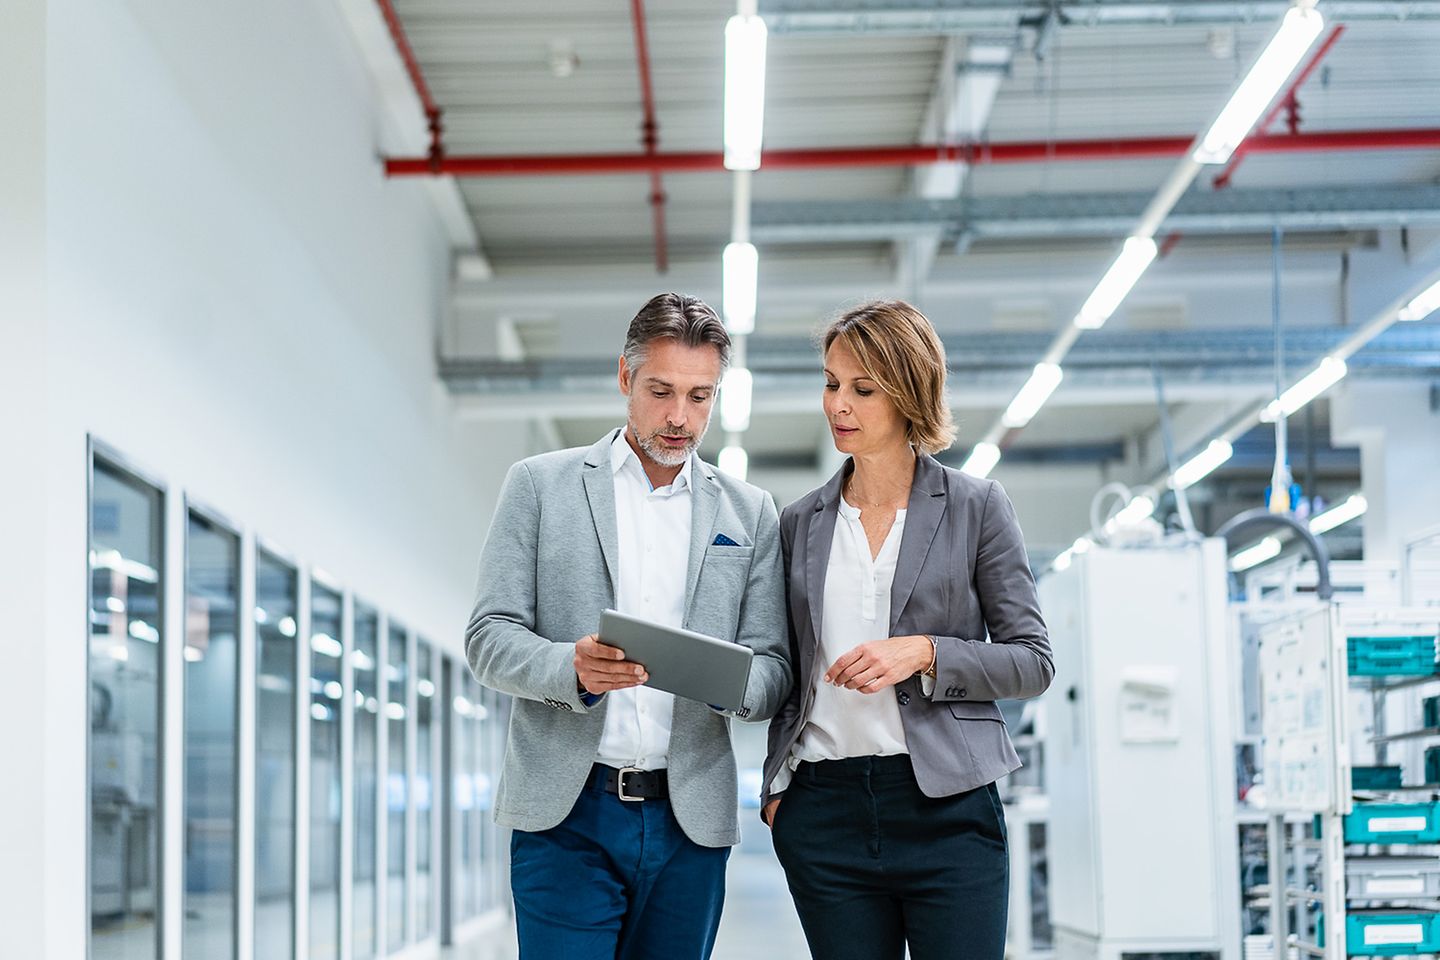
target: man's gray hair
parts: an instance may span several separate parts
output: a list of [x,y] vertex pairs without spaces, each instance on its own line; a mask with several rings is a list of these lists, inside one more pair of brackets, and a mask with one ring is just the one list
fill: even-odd
[[722,374],[729,367],[731,339],[722,321],[713,308],[698,298],[676,293],[663,293],[654,297],[643,306],[630,323],[623,348],[623,355],[627,368],[633,372],[646,361],[649,343],[659,339],[672,339],[687,347],[714,346],[719,350]]

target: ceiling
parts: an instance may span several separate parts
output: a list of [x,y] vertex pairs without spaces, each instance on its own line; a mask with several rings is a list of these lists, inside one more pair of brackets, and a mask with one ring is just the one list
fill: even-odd
[[[930,143],[969,50],[1003,47],[1008,61],[984,118],[981,139],[992,142],[1195,136],[1209,123],[1273,30],[1283,3],[1136,4],[1131,0],[974,0],[761,0],[770,27],[765,126],[766,150]],[[682,289],[719,302],[719,255],[731,232],[732,177],[720,172],[664,175],[669,273],[657,273],[648,176],[504,176],[457,181],[489,268],[472,277],[460,269],[441,345],[442,373],[473,416],[544,419],[547,444],[588,442],[616,420],[612,361],[634,309],[657,289]],[[820,223],[778,242],[763,241],[759,313],[751,357],[757,372],[756,414],[745,440],[753,462],[788,464],[826,442],[804,378],[764,381],[765,351],[802,339],[844,304],[874,295],[912,297],[948,339],[1007,332],[1052,333],[1063,327],[1115,252],[1114,236],[1075,228],[1063,218],[1025,240],[966,235],[962,224],[903,224],[855,236]],[[642,109],[630,4],[596,0],[394,0],[406,32],[445,120],[445,148],[450,155],[640,154]],[[1440,247],[1440,149],[1255,154],[1243,160],[1229,188],[1239,208],[1293,190],[1316,199],[1322,222],[1286,236],[1282,263],[1286,325],[1341,329],[1358,322],[1421,238]],[[1440,127],[1440,3],[1319,3],[1344,31],[1298,94],[1300,132]],[[1251,225],[1187,232],[1145,278],[1105,332],[1172,338],[1221,328],[1256,335],[1271,326],[1271,230]],[[644,4],[662,152],[720,151],[724,24],[735,8],[722,0],[668,0]],[[1036,456],[1081,452],[1136,467],[1136,444],[1154,444],[1159,417],[1148,363],[1130,360],[1106,370],[1103,357],[1064,385],[1041,416],[1012,442]],[[1032,204],[1056,197],[1153,194],[1177,162],[1173,158],[974,165],[963,175],[959,198]],[[808,200],[839,220],[917,195],[925,168],[760,169],[752,178],[755,216]],[[1166,366],[1173,412],[1181,421],[1223,421],[1238,400],[1262,399],[1270,383],[1268,343],[1236,362]],[[996,418],[1043,349],[997,359],[982,369],[958,369],[952,385],[959,423],[979,434]],[[1363,201],[1370,190],[1400,188],[1401,211],[1383,220],[1324,223],[1336,187]],[[546,379],[501,347],[495,328],[513,326],[524,361],[575,363],[586,375]],[[919,233],[944,239],[919,276],[906,278],[898,266]],[[1414,367],[1390,366],[1382,375],[1440,377],[1440,363],[1428,340]],[[461,366],[506,357],[518,377],[459,376]],[[1190,191],[1204,203],[1217,168],[1207,168]],[[1168,7],[1176,22],[1104,23],[1145,19]],[[538,393],[554,389],[563,399],[532,405]],[[1052,5],[1064,14],[1052,27],[1041,26]]]

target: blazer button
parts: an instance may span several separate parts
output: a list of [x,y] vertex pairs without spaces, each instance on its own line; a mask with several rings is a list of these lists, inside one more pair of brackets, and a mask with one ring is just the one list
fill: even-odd
[[966,690],[962,688],[959,692],[959,699],[965,699],[968,695]]
[[898,695],[897,698],[899,705],[904,706],[908,705],[911,696],[906,692],[901,691]]
[[946,689],[945,697],[952,699],[956,699],[963,695],[963,692],[958,688],[953,686]]

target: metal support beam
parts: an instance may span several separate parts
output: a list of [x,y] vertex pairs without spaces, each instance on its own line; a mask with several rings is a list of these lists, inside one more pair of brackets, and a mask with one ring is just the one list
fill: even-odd
[[[982,137],[1002,81],[1008,73],[1014,50],[1014,42],[988,43],[952,36],[947,42],[920,133],[920,143],[976,142]],[[897,287],[911,300],[920,301],[919,288],[928,276],[945,238],[943,226],[937,226],[922,234],[896,239],[894,252],[897,269]],[[912,185],[914,196],[925,199],[954,199],[960,195],[969,167],[959,162],[921,166],[914,169]]]
[[[757,240],[769,243],[872,240],[924,236],[942,225],[950,238],[1024,239],[1051,237],[1126,237],[1151,197],[1143,193],[1068,194],[853,201],[792,201],[755,204],[751,227]],[[1229,191],[1190,190],[1164,220],[1165,229],[1189,234],[1267,232],[1277,226],[1292,231],[1383,228],[1440,222],[1440,185],[1421,186]]]
[[[1214,401],[1240,388],[1253,389],[1257,399],[1267,392],[1272,335],[1269,327],[1209,328],[1167,332],[1108,330],[1095,332],[1077,342],[1067,357],[1066,392],[1052,402],[1089,404],[1146,403],[1153,399],[1153,368],[1167,370],[1167,390],[1176,402],[1205,395]],[[476,418],[607,416],[624,408],[615,389],[613,359],[572,357],[528,360],[454,359],[442,361],[440,374],[453,394],[468,398],[461,415]],[[969,407],[1003,405],[1051,338],[1042,333],[948,335],[943,337],[955,385],[951,400]],[[813,409],[816,360],[812,344],[805,338],[753,337],[747,364],[755,374],[756,413]],[[1440,377],[1440,325],[1422,324],[1389,329],[1350,359],[1352,376]],[[1287,362],[1297,369],[1334,350],[1350,332],[1342,328],[1293,329],[1286,338]]]
[[[915,34],[986,31],[1011,31],[1025,27],[1038,28],[1054,11],[1061,26],[1069,27],[1222,25],[1274,21],[1290,6],[1289,0],[1251,0],[1247,2],[1149,2],[1145,0],[908,0],[760,0],[760,12],[771,32],[795,35],[823,35],[864,33]],[[1440,2],[1391,2],[1387,0],[1326,0],[1324,14],[1330,21],[1385,20],[1440,20]]]

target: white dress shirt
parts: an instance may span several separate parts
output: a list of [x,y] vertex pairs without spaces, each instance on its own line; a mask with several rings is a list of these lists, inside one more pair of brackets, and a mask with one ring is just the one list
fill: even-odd
[[814,693],[809,714],[785,767],[778,772],[771,792],[783,791],[800,762],[852,757],[909,754],[898,704],[893,688],[869,694],[828,684],[822,679],[832,663],[860,644],[889,638],[891,590],[907,511],[900,509],[877,555],[873,559],[858,509],[840,497],[825,580],[821,629],[814,670]]
[[[619,579],[615,608],[622,613],[678,629],[683,623],[692,518],[691,462],[689,458],[670,486],[653,489],[623,429],[612,444],[610,464],[613,472],[617,526]],[[598,762],[617,768],[630,767],[652,770],[667,768],[674,695],[643,686],[608,692],[604,727],[597,754]]]

